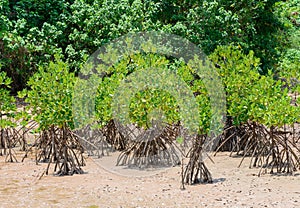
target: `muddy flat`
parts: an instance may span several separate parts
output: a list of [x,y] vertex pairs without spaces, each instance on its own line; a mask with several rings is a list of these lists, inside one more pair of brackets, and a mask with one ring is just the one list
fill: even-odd
[[[300,174],[296,172],[293,176],[283,176],[266,174],[258,177],[259,168],[249,169],[249,162],[247,158],[239,169],[238,166],[241,158],[229,157],[229,153],[219,153],[217,156],[213,157],[214,163],[207,159],[206,163],[212,174],[214,182],[211,184],[203,184],[190,186],[186,186],[184,191],[181,188],[180,177],[181,166],[160,170],[156,170],[150,174],[143,172],[137,173],[138,170],[129,170],[117,168],[112,171],[113,165],[109,164],[109,159],[100,159],[86,158],[87,165],[83,168],[86,174],[60,177],[51,175],[42,176],[47,164],[42,164],[36,165],[33,157],[27,159],[22,163],[4,163],[5,157],[0,157],[0,207],[102,207],[223,207],[276,207],[295,208],[300,207]],[[112,156],[111,162],[114,163],[114,157]]]

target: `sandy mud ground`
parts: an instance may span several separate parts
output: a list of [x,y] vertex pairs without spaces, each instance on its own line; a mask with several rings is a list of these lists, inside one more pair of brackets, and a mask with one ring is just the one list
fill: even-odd
[[51,175],[45,176],[39,179],[45,170],[46,164],[42,164],[36,165],[33,158],[29,158],[22,163],[4,163],[4,157],[0,157],[0,207],[101,207],[228,207],[232,208],[237,207],[266,207],[295,208],[300,207],[300,174],[296,173],[292,176],[264,175],[260,177],[257,176],[259,169],[249,169],[247,160],[243,163],[242,167],[237,168],[241,158],[228,157],[229,153],[221,153],[214,157],[213,156],[214,164],[208,160],[205,160],[212,174],[214,181],[212,184],[186,186],[185,190],[180,190],[180,173],[181,167],[176,167],[160,171],[154,172],[146,177],[134,177],[134,172],[123,170],[120,175],[107,170],[112,168],[106,165],[103,169],[103,164],[107,164],[107,160],[104,162],[98,159],[87,158],[87,164],[84,168],[87,174],[70,176],[59,177]]

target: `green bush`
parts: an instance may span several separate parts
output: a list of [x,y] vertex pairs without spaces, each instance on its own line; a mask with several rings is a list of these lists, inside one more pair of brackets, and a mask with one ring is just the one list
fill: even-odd
[[4,72],[0,72],[0,87],[1,85],[0,92],[0,129],[3,129],[16,126],[15,121],[14,123],[13,119],[16,115],[16,110],[15,99],[12,95],[11,97],[9,90],[11,82],[11,79],[7,77],[6,73]]
[[48,66],[43,67],[39,67],[38,71],[29,79],[28,84],[30,88],[19,93],[20,97],[26,97],[25,101],[29,103],[28,107],[32,115],[32,119],[36,121],[39,125],[39,130],[47,130],[52,126],[56,126],[60,128],[65,126],[73,128],[72,101],[73,88],[75,81],[75,77],[74,73],[70,73],[68,65],[59,58],[57,56],[54,62],[50,62]]
[[259,75],[259,67],[260,63],[258,58],[255,58],[254,53],[250,51],[248,55],[243,54],[241,51],[233,47],[218,47],[214,53],[210,56],[211,60],[219,66],[217,69],[223,81],[225,87],[227,98],[227,112],[228,116],[232,117],[235,125],[240,125],[249,121],[256,122],[268,126],[266,127],[276,126],[280,127],[286,124],[290,125],[299,120],[299,108],[291,105],[291,98],[288,94],[288,89],[283,89],[284,82],[274,80],[271,71],[266,75]]

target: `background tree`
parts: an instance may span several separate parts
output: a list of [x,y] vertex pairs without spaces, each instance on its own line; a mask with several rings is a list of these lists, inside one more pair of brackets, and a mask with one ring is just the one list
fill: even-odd
[[[2,68],[13,80],[12,86],[13,92],[24,88],[29,77],[37,70],[39,65],[47,64],[58,53],[63,55],[63,59],[69,63],[71,71],[78,71],[82,62],[97,49],[105,43],[129,32],[160,30],[179,35],[198,45],[208,54],[212,53],[217,46],[233,44],[241,48],[247,53],[252,49],[261,61],[261,73],[266,74],[270,68],[273,72],[278,66],[279,59],[291,41],[285,38],[294,33],[289,29],[292,23],[294,28],[299,27],[299,4],[296,0],[292,1],[282,1],[274,0],[260,1],[256,0],[246,1],[238,1],[234,0],[228,1],[205,0],[197,1],[157,0],[153,1],[147,0],[65,0],[53,1],[45,0],[41,1],[31,0],[12,1],[1,0],[0,5],[1,24],[0,45]],[[286,10],[292,11],[287,15]]]

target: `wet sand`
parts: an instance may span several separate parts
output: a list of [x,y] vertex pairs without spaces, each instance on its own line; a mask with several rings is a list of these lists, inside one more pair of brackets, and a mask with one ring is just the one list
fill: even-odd
[[229,157],[229,153],[220,153],[213,158],[214,163],[207,159],[206,163],[212,174],[214,182],[210,184],[203,184],[187,186],[185,190],[180,190],[180,166],[159,170],[155,170],[150,173],[141,171],[139,177],[136,170],[130,170],[118,167],[113,170],[114,157],[102,159],[87,158],[87,166],[83,167],[86,174],[60,177],[50,175],[41,177],[47,164],[35,164],[33,157],[27,159],[22,163],[4,163],[5,157],[0,157],[0,207],[98,207],[218,207],[278,207],[292,208],[300,207],[300,172],[296,173],[292,176],[283,176],[266,174],[260,177],[257,176],[259,169],[248,169],[249,161],[248,157],[239,169],[238,166],[241,158]]

